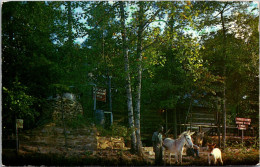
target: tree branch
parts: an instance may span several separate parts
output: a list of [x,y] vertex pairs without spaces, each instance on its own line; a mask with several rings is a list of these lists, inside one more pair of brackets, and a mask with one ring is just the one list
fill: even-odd
[[152,21],[153,23],[153,19],[157,16],[155,15],[159,15],[158,14],[162,9],[161,8],[157,10],[153,16],[150,16],[152,17],[148,19],[142,26],[142,32]]
[[[116,3],[111,7],[109,11],[104,13],[101,18],[97,23],[94,28],[90,28],[92,29],[96,29],[98,25],[102,22],[103,22],[105,16],[111,12],[115,7],[119,5],[118,1],[117,3]],[[88,35],[88,33],[84,33],[81,37],[81,38],[87,35]],[[100,3],[97,5],[99,6],[102,4]]]

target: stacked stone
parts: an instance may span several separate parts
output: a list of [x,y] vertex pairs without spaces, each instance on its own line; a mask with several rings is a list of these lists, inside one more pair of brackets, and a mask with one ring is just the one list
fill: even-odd
[[60,121],[62,118],[62,112],[64,112],[64,119],[69,120],[76,119],[78,115],[83,115],[83,109],[80,103],[76,101],[71,100],[64,98],[60,98],[52,102],[52,106],[53,112],[52,117],[54,121]]
[[98,137],[97,135],[97,148],[100,149],[105,149],[109,148],[114,149],[123,149],[125,148],[124,139],[121,137],[116,138],[110,137]]
[[36,128],[32,130],[25,131],[19,134],[20,152],[35,153],[54,153],[70,155],[73,154],[73,155],[80,154],[85,155],[86,151],[95,152],[97,149],[97,140],[96,135],[97,131],[95,127],[87,127],[75,129],[66,128],[66,132],[67,136],[66,143],[66,148],[65,145],[65,140],[64,131],[63,127],[59,126],[54,123],[49,123],[41,127]]

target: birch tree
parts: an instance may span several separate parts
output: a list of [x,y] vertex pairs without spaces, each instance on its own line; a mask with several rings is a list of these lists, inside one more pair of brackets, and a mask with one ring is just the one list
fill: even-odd
[[126,83],[125,88],[126,86],[127,103],[128,119],[129,127],[131,131],[131,148],[132,152],[136,152],[136,134],[134,124],[135,126],[134,120],[133,101],[132,96],[131,81],[129,69],[128,47],[127,42],[126,33],[127,35],[125,23],[126,18],[125,15],[124,3],[121,0],[120,3],[120,10],[121,20],[120,18],[121,26],[122,45],[125,67],[125,73]]

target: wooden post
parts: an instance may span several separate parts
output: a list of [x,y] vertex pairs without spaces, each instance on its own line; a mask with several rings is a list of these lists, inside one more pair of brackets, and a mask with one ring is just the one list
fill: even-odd
[[18,132],[17,119],[16,120],[16,126],[15,124],[16,130],[16,151],[17,155],[19,151],[19,143],[18,138],[19,140],[18,136]]
[[93,88],[94,92],[93,90],[94,96],[94,104],[93,108],[94,106],[93,110],[94,108],[93,115],[93,120],[97,119],[95,118],[96,110],[96,100],[97,96],[96,93],[97,95],[96,91],[97,93],[97,88],[95,84]]
[[108,92],[109,94],[109,110],[112,114],[112,97],[111,84],[111,80],[112,76],[108,76],[109,80],[108,84],[109,86]]
[[243,144],[244,132],[243,128],[242,131],[242,146]]
[[174,117],[174,126],[173,124],[174,128],[173,126],[174,130],[174,138],[177,139],[177,119],[176,108],[173,109]]
[[202,126],[200,124],[199,128],[199,132],[202,132]]
[[166,130],[165,130],[167,133],[168,129],[168,121],[167,112],[168,114],[167,109],[165,109],[166,119]]

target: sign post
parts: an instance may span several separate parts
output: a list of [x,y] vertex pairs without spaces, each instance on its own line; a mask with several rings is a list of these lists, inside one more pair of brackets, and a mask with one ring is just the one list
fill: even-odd
[[242,130],[242,146],[243,144],[244,132],[244,130]]
[[236,117],[236,123],[238,126],[237,125],[238,129],[238,130],[242,130],[242,143],[243,145],[244,131],[245,130],[246,130],[248,126],[249,124],[250,126],[251,119],[247,118],[240,118]]
[[97,107],[97,101],[107,102],[106,101],[106,89],[102,88],[100,88],[95,85],[93,88],[93,93],[94,107],[93,118],[95,118],[95,114],[97,109],[96,105]]
[[16,119],[16,150],[18,154],[19,150],[19,143],[18,132],[18,128],[23,128],[23,119]]

